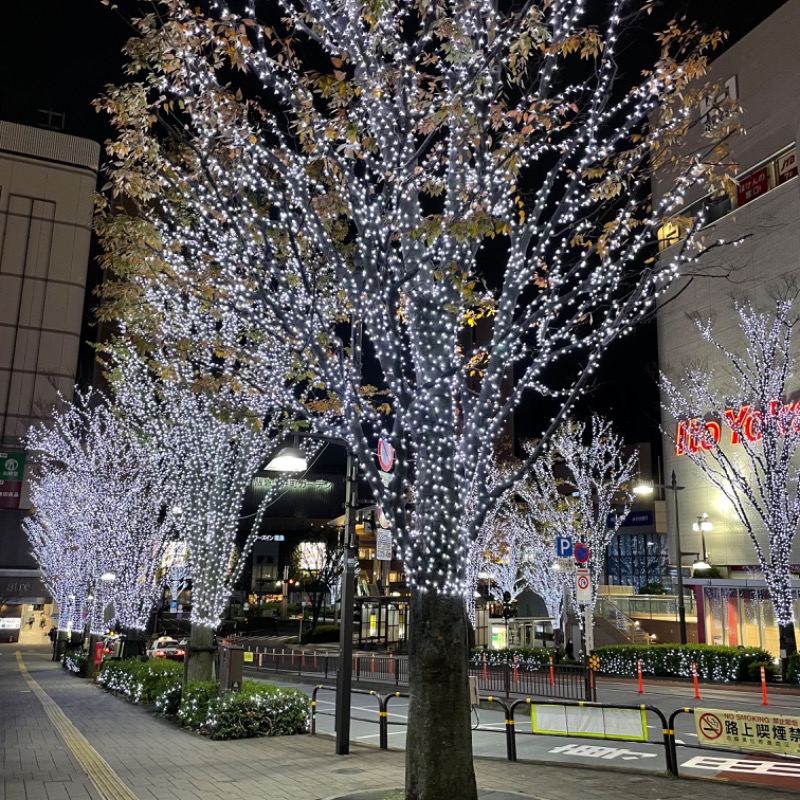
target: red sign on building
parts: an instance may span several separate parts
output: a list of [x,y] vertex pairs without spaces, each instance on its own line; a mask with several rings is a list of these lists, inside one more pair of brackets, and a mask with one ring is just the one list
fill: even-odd
[[737,194],[739,207],[745,204],[767,192],[769,187],[769,174],[768,167],[765,166],[742,179],[738,186],[738,190]]
[[21,481],[4,481],[0,480],[0,509],[18,509],[23,485]]
[[778,184],[781,184],[796,176],[798,172],[797,154],[795,149],[778,158]]

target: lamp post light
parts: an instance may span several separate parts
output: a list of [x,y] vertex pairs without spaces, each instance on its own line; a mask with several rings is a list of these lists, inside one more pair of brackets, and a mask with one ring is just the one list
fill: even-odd
[[[358,554],[356,532],[356,512],[358,500],[358,464],[351,449],[343,439],[308,434],[308,438],[320,439],[347,446],[347,456],[345,484],[344,547],[344,562],[341,579],[340,608],[340,656],[337,677],[337,701],[335,711],[336,755],[347,755],[349,751],[350,717],[350,705],[352,678],[354,605],[356,566],[358,562]],[[302,472],[308,467],[304,454],[296,446],[283,448],[267,466],[267,470]]]
[[700,532],[701,536],[701,548],[698,559],[693,565],[693,569],[706,570],[711,568],[705,542],[704,533],[713,530],[713,525],[709,520],[707,512],[698,516],[696,522],[692,525],[694,532]]
[[679,628],[680,644],[687,644],[687,637],[686,618],[682,564],[682,558],[684,554],[682,550],[680,528],[679,497],[679,491],[686,487],[677,485],[676,473],[673,468],[670,484],[661,484],[649,482],[641,482],[633,488],[634,494],[641,495],[651,494],[654,487],[672,491],[674,496],[674,504],[675,526],[677,557],[677,576],[678,598]]

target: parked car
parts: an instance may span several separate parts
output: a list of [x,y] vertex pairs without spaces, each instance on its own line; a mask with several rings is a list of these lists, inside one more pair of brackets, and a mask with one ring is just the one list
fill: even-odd
[[170,637],[161,637],[156,639],[147,651],[147,656],[155,658],[164,658],[179,661],[183,661],[185,656],[185,650],[180,645],[178,641]]

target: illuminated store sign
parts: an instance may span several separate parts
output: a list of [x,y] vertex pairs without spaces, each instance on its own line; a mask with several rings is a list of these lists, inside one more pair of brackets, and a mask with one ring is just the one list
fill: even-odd
[[[675,436],[675,451],[678,456],[695,453],[699,450],[710,451],[721,442],[722,434],[722,425],[719,420],[696,418],[678,421]],[[762,436],[763,412],[748,405],[744,405],[736,409],[725,409],[724,414],[725,426],[730,432],[730,445],[740,445],[743,438],[750,442],[758,442]],[[773,420],[780,435],[785,435],[788,429],[792,434],[800,434],[800,401],[784,404],[779,399],[770,401],[767,412],[767,419]]]

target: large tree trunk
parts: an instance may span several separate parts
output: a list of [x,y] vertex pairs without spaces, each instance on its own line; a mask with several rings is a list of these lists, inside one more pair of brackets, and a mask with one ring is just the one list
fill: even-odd
[[188,647],[185,656],[187,662],[184,672],[186,682],[202,681],[209,682],[215,679],[213,668],[216,649],[214,645],[214,631],[209,628],[192,624]]
[[797,652],[797,645],[794,621],[783,625],[779,624],[779,643],[781,659],[781,671],[782,677],[785,681],[788,665],[788,657]]
[[468,679],[468,640],[465,608],[463,600],[415,590],[410,603],[409,637],[410,705],[406,745],[406,800],[476,800],[477,792],[473,766]]

